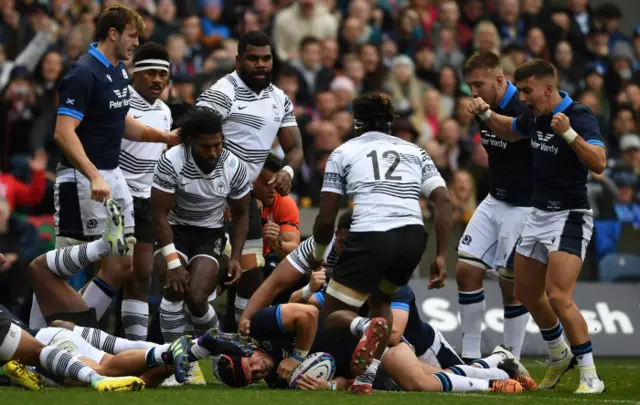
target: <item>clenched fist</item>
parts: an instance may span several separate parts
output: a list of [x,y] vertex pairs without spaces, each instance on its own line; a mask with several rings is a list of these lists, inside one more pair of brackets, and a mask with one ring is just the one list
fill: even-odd
[[489,104],[485,102],[482,98],[478,97],[477,97],[473,99],[469,105],[468,109],[470,113],[474,115],[478,115],[482,114],[488,110],[490,109],[490,108]]
[[570,129],[570,120],[565,114],[561,113],[556,113],[553,117],[550,125],[554,132],[558,135],[562,135]]

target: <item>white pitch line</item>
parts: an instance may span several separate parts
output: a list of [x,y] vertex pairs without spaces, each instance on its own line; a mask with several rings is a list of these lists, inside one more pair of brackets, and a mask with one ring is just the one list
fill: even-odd
[[604,403],[617,404],[640,405],[640,401],[630,400],[607,399],[600,396],[584,395],[584,397],[569,398],[565,397],[544,397],[522,396],[511,395],[507,396],[497,396],[493,394],[465,393],[452,393],[440,393],[440,395],[447,396],[468,397],[485,398],[493,400],[509,400],[507,401],[519,400],[524,401],[533,399],[536,400],[541,400],[548,399],[552,401],[580,403]]

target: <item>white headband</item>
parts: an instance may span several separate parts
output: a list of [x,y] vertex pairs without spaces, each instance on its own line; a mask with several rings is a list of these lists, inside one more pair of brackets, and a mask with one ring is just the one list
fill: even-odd
[[135,63],[135,67],[133,71],[134,73],[142,71],[155,69],[156,70],[163,70],[169,72],[170,62],[165,60],[159,59],[145,59]]

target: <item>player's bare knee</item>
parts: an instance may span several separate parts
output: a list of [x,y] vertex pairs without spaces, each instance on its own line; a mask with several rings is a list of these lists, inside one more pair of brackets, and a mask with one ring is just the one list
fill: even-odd
[[459,291],[467,292],[476,291],[483,287],[483,281],[485,274],[485,269],[475,264],[471,264],[463,260],[461,256],[456,268],[456,280]]
[[[193,312],[202,312],[202,310],[208,306],[208,298],[210,294],[208,294],[204,287],[196,286],[198,287],[192,287],[190,286],[189,290],[185,298],[185,302],[190,310],[195,315],[199,314]],[[198,316],[202,316],[205,314],[203,313]]]
[[41,255],[30,263],[28,267],[28,275],[31,285],[33,285],[37,283],[47,279],[54,274],[48,268],[45,255]]
[[165,288],[163,294],[163,298],[171,302],[176,302],[183,301],[185,297],[183,293],[180,293],[176,291],[172,288]]

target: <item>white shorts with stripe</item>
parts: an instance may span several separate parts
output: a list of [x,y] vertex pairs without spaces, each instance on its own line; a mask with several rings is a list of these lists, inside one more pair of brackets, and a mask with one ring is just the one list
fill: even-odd
[[496,270],[506,267],[509,259],[521,232],[532,209],[531,207],[516,207],[498,200],[489,194],[476,209],[459,242],[458,251],[462,261],[467,256],[468,262],[478,267],[483,267],[488,270]]
[[67,329],[47,327],[39,330],[35,337],[39,342],[46,346],[55,346],[72,354],[73,356],[89,358],[97,363],[101,362],[106,353],[92,346],[79,335]]
[[[55,214],[54,219],[56,235],[82,240],[99,236],[104,232],[107,212],[103,204],[91,199],[91,192],[90,181],[76,169],[58,166],[57,175],[54,191]],[[112,170],[100,170],[101,175],[110,187],[111,198],[120,204],[124,221],[124,235],[134,234],[134,212],[133,199],[123,174],[119,167]]]
[[550,253],[557,251],[567,252],[579,256],[583,261],[593,232],[593,212],[589,209],[566,210],[554,212],[544,211],[534,208],[530,215],[518,241],[517,252],[523,256],[535,259],[546,264]]

